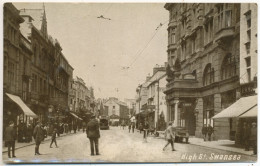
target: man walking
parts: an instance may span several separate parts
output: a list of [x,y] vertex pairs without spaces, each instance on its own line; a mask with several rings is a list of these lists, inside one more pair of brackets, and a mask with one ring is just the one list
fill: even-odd
[[87,137],[89,138],[91,147],[91,156],[95,155],[94,154],[94,145],[95,143],[95,147],[96,155],[100,155],[99,151],[98,142],[99,137],[100,139],[100,135],[99,124],[97,120],[96,120],[94,115],[92,115],[91,118],[90,122],[88,122],[86,129]]
[[39,147],[41,143],[41,142],[44,138],[44,132],[42,128],[41,124],[38,120],[36,127],[35,126],[33,134],[35,141],[36,144],[35,149],[35,155],[41,155],[39,152]]
[[144,137],[144,142],[147,142],[148,131],[149,129],[149,125],[147,121],[145,121],[143,128],[144,132],[143,139]]
[[55,143],[56,147],[57,148],[58,148],[56,138],[57,133],[57,129],[56,128],[53,130],[51,144],[50,143],[50,148],[52,148],[53,141]]
[[163,149],[164,152],[166,148],[169,144],[171,144],[172,150],[173,151],[175,151],[174,146],[175,133],[173,132],[172,123],[173,122],[169,122],[169,126],[167,128],[165,132],[165,138],[167,141],[167,143]]
[[132,132],[134,133],[135,126],[135,122],[132,122]]
[[6,128],[5,133],[5,140],[6,144],[8,147],[8,157],[11,158],[10,152],[12,147],[12,156],[13,158],[17,157],[15,155],[15,144],[16,136],[16,132],[14,128],[14,124],[11,120],[11,122],[9,122],[9,126]]

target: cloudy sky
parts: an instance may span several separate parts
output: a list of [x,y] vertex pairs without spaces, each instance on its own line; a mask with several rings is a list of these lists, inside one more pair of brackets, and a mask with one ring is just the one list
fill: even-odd
[[[59,41],[63,49],[63,53],[69,62],[74,68],[74,75],[83,78],[88,86],[93,86],[95,91],[95,98],[99,97],[104,98],[113,96],[122,99],[135,97],[135,90],[139,83],[143,83],[148,73],[152,74],[152,68],[157,64],[162,65],[167,59],[167,28],[168,12],[164,8],[164,3],[45,3],[45,7],[48,26],[48,34]],[[28,9],[43,9],[43,3],[13,3],[19,9],[25,8]],[[101,15],[112,20],[96,18]],[[165,24],[156,31],[160,23],[165,23]]]

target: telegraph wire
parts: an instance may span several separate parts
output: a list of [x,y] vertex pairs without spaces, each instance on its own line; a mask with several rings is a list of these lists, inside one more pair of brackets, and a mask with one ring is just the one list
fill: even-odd
[[165,21],[167,22],[161,23],[159,24],[155,30],[155,32],[150,39],[146,44],[144,48],[142,49],[140,49],[142,50],[138,52],[136,58],[132,61],[128,67],[130,68],[136,61],[140,56],[141,58],[141,56],[144,51],[149,45],[150,43],[161,28],[164,24],[165,24],[170,20]]

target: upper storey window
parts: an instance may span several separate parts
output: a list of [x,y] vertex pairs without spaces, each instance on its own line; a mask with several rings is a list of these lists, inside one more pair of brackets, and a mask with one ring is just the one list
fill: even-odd
[[217,7],[217,14],[218,30],[221,30],[219,29],[230,27],[232,22],[231,23],[232,19],[232,11],[230,7],[230,4],[219,4]]
[[221,74],[222,80],[224,80],[236,75],[236,66],[235,57],[230,54],[227,54],[224,59],[221,67]]
[[211,63],[209,63],[206,67],[204,71],[203,80],[203,84],[204,86],[212,84],[214,81],[214,68],[211,67]]

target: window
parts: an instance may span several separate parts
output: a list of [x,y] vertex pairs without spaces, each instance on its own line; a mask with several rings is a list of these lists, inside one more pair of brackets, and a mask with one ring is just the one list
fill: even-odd
[[221,74],[222,80],[227,79],[231,77],[236,75],[236,66],[235,57],[230,54],[227,54],[223,61],[221,68]]
[[182,61],[186,59],[186,43],[184,42],[181,46],[181,54],[182,52],[181,56],[182,55],[181,59]]
[[171,44],[175,44],[176,40],[175,39],[175,33],[172,33],[171,36]]
[[246,49],[246,53],[249,54],[250,54],[250,46],[251,46],[250,42],[247,42],[245,45]]
[[251,30],[250,29],[247,31],[247,35],[248,41],[251,41]]
[[220,4],[219,6],[218,4],[217,10],[218,26],[218,30],[221,30],[219,29],[230,27],[232,24],[232,11],[230,7],[229,9],[230,4]]
[[8,81],[10,88],[11,91],[15,91],[15,81],[16,83],[15,78],[15,64],[9,61],[8,64]]
[[247,23],[247,28],[251,28],[251,10],[246,13],[245,14],[246,19]]
[[205,34],[204,39],[206,44],[210,43],[212,41],[213,37],[213,32],[214,34],[213,29],[213,17],[212,20],[211,18],[205,26]]
[[196,35],[193,39],[192,37],[191,44],[191,52],[193,55],[196,51]]
[[211,64],[208,64],[205,69],[204,71],[203,84],[204,86],[209,85],[214,82],[214,68],[211,67]]
[[248,83],[249,82],[251,81],[251,57],[246,57],[248,58],[245,58],[247,70]]

